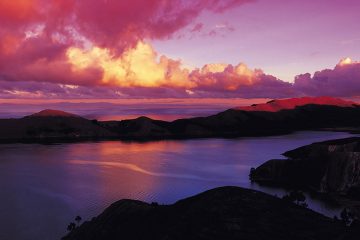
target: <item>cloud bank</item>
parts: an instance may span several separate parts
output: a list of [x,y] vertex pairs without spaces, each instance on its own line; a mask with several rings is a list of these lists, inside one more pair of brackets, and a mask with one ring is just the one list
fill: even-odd
[[294,88],[298,91],[307,95],[316,96],[323,95],[344,97],[345,96],[360,96],[360,62],[356,61],[352,61],[349,57],[341,60],[335,67],[334,69],[327,69],[315,72],[312,76],[308,73],[296,76],[294,83]]
[[[134,75],[131,81],[124,81],[124,78],[111,78],[112,74],[118,75],[123,73],[109,71],[104,76],[108,76],[106,84],[78,85],[63,83],[28,81],[0,81],[0,98],[188,98],[202,97],[207,98],[225,98],[229,97],[248,98],[280,98],[304,96],[321,96],[354,97],[360,95],[360,62],[353,62],[349,59],[342,60],[332,69],[327,69],[316,72],[312,75],[307,73],[296,76],[294,83],[285,82],[258,69],[252,70],[242,63],[235,66],[228,64],[208,64],[199,69],[190,71],[182,68],[179,62],[163,57],[158,61],[154,61],[147,67],[159,69],[149,78],[145,70],[144,75]],[[118,61],[128,61],[119,58]]]

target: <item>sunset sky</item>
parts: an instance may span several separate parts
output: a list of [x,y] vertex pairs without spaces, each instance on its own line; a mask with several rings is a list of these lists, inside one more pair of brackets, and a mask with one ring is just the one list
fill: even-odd
[[69,99],[163,98],[280,98],[300,96],[318,96],[355,97],[360,95],[360,1],[356,0],[150,0],[0,0],[0,98]]

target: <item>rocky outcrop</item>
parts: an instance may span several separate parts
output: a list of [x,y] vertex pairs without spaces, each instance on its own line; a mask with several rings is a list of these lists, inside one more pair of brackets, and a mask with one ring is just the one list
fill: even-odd
[[113,204],[100,215],[89,222],[85,222],[62,240],[82,240],[149,239],[161,240],[180,239],[198,240],[213,239],[261,240],[265,239],[288,240],[314,240],[357,239],[355,234],[349,230],[345,231],[344,225],[310,210],[260,192],[236,187],[222,187],[205,192],[196,196],[179,201],[172,205],[166,205],[148,204],[143,202],[131,200],[122,200]]
[[360,200],[360,138],[348,138],[344,139],[316,143],[306,146],[284,153],[288,159],[282,160],[270,160],[252,171],[250,176],[253,181],[264,183],[269,183],[283,185],[290,185],[305,188],[309,188],[322,193],[332,193],[341,195]]

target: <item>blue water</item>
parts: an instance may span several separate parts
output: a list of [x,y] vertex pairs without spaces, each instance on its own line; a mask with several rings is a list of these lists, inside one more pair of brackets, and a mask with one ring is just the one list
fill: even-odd
[[[280,154],[288,150],[318,141],[347,137],[351,134],[331,132],[300,132],[282,136],[254,138],[224,139],[207,139],[172,141],[156,141],[143,143],[114,141],[75,143],[52,145],[28,144],[16,144],[0,145],[0,239],[29,240],[41,239],[48,240],[57,239],[66,234],[66,226],[77,214],[87,220],[101,213],[110,203],[123,198],[137,199],[150,202],[172,203],[180,199],[218,186],[233,185],[257,189],[280,196],[285,192],[280,189],[260,187],[248,181],[249,168],[255,167],[272,158],[283,158]],[[310,207],[332,217],[339,210],[313,199],[307,199]]]

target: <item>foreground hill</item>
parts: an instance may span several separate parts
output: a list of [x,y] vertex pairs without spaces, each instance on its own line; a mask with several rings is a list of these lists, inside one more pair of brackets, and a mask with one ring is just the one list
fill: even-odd
[[171,122],[155,120],[145,117],[130,120],[101,122],[93,121],[65,112],[54,110],[47,110],[19,119],[0,119],[0,141],[4,142],[13,141],[41,141],[45,140],[55,141],[61,139],[69,140],[90,139],[136,139],[140,140],[153,139],[223,137],[257,136],[285,134],[293,131],[327,129],[360,131],[360,106],[352,102],[326,97],[319,98],[302,98],[279,100],[273,100],[265,104],[256,105],[228,110],[212,116],[186,119],[181,119]]
[[164,205],[148,204],[143,202],[131,200],[122,200],[113,204],[100,215],[89,222],[86,222],[69,234],[63,240],[97,240],[134,239],[138,240],[145,239],[167,240],[180,239],[214,239],[261,240],[265,239],[288,240],[315,240],[356,239],[356,228],[345,229],[344,225],[340,222],[323,216],[310,210],[260,192],[236,187],[223,187],[208,191],[193,197],[182,200],[172,205]]

